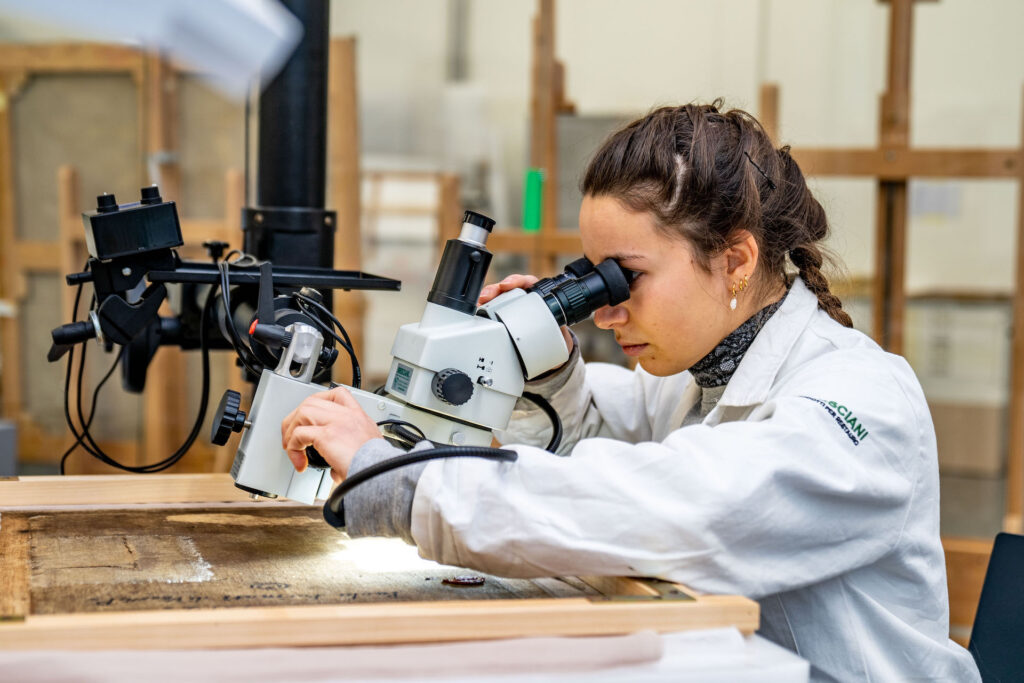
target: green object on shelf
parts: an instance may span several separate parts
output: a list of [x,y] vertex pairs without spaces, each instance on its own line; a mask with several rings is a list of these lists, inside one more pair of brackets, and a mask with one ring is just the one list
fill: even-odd
[[523,231],[531,233],[540,232],[542,217],[544,170],[537,168],[529,168],[526,172],[524,184],[523,225]]

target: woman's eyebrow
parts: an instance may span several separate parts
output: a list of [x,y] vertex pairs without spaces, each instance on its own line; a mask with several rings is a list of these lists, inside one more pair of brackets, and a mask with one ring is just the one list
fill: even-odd
[[637,262],[637,261],[642,262],[647,260],[646,256],[639,254],[611,254],[605,258],[610,258],[618,262],[628,261]]

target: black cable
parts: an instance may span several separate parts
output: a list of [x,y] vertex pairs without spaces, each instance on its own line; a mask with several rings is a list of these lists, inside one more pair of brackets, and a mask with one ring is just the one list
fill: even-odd
[[221,294],[224,310],[224,324],[228,333],[228,337],[233,349],[245,368],[256,378],[262,374],[254,369],[253,364],[262,365],[256,358],[254,353],[248,348],[240,338],[235,328],[230,307],[230,285],[228,271],[231,263],[226,259],[217,264],[220,272]]
[[[83,430],[87,430],[91,425],[95,415],[98,402],[98,396],[101,389],[111,376],[118,366],[125,351],[123,346],[104,376],[95,388],[92,397],[88,419],[83,426]],[[83,436],[76,433],[76,440],[63,454],[60,461],[60,474],[65,475],[65,466],[67,458],[83,443]]]
[[[357,486],[374,477],[397,468],[436,459],[455,457],[477,457],[502,462],[515,462],[519,455],[514,451],[484,447],[462,446],[443,446],[435,448],[407,453],[378,462],[350,476],[333,490],[324,506],[325,517],[332,526],[339,526],[343,519],[343,499],[347,493]],[[332,521],[331,516],[338,522]]]
[[[74,344],[69,348],[65,379],[63,408],[64,410],[65,421],[69,429],[76,438],[76,445],[82,444],[82,437],[76,429],[70,413],[70,385],[74,354]],[[74,300],[72,311],[72,323],[77,322],[77,315],[83,289],[83,283],[79,283]],[[88,271],[90,266],[87,262],[83,270]],[[63,468],[63,461],[67,454],[62,457],[62,470]]]
[[[385,434],[385,438],[392,441],[388,434],[393,435],[393,440],[401,442],[395,445],[402,446],[406,446],[406,450],[411,448],[421,441],[429,440],[421,428],[414,424],[404,420],[396,419],[387,419],[377,422],[378,427],[393,427]],[[416,430],[414,434],[411,430]]]
[[312,311],[305,306],[309,305],[297,298],[297,303],[301,311],[306,314],[311,321],[320,329],[334,339],[334,341],[346,351],[352,361],[352,373],[351,386],[354,388],[361,388],[361,371],[358,363],[355,359],[355,353],[350,344],[345,342],[338,334],[334,332],[333,328],[325,323]]
[[386,419],[375,423],[379,426],[400,426],[412,428],[417,432],[420,437],[420,440],[429,440],[421,428],[410,422],[399,419]]
[[[211,286],[204,304],[200,326],[200,342],[202,361],[202,392],[200,406],[196,419],[190,432],[185,441],[174,453],[160,461],[141,466],[129,466],[119,462],[105,453],[92,437],[88,429],[89,422],[84,419],[80,402],[83,371],[87,348],[83,347],[77,382],[79,400],[78,409],[79,419],[83,427],[80,437],[75,430],[66,404],[66,416],[73,434],[78,436],[81,446],[94,457],[111,466],[126,471],[136,473],[152,473],[162,471],[176,464],[193,444],[201,429],[208,407],[210,378],[209,355],[209,347],[207,339],[207,323],[217,289]],[[70,367],[71,361],[69,356],[68,376],[67,384],[70,380]],[[81,443],[82,439],[89,443]]]
[[297,303],[301,311],[306,314],[317,327],[332,337],[350,356],[354,355],[354,350],[349,342],[344,339],[334,331],[333,326],[329,325],[320,319],[318,315],[307,307],[310,304],[306,298],[296,296]]
[[548,416],[552,423],[553,433],[546,449],[554,454],[560,444],[563,434],[562,424],[559,415],[546,399],[534,393],[524,392],[522,397],[532,402],[539,407]]
[[348,353],[350,357],[352,373],[352,386],[355,388],[361,388],[361,371],[355,351],[350,338],[342,323],[334,316],[332,312],[316,300],[296,292],[295,296],[297,300],[311,305],[328,317],[337,327],[344,339],[343,344],[331,330],[331,334]]
[[342,324],[338,319],[326,306],[312,298],[297,292],[296,297],[314,306],[323,313],[336,324],[339,330],[347,343],[350,347],[352,344],[350,337]]

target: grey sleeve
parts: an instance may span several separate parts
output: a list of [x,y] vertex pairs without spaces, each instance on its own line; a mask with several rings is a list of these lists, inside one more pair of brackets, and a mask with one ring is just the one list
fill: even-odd
[[[372,478],[352,489],[344,498],[345,530],[351,537],[375,536],[400,537],[408,543],[414,544],[411,532],[411,514],[414,495],[419,478],[428,463],[423,462],[397,468]],[[349,476],[379,462],[406,452],[392,445],[381,437],[367,442],[357,451],[349,468]],[[422,441],[411,450],[416,451],[432,448],[430,442]]]

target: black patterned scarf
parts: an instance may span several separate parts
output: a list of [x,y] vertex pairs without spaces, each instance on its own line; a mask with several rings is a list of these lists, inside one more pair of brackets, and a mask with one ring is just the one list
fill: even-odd
[[757,312],[726,337],[710,352],[689,369],[699,387],[706,388],[722,386],[728,383],[756,336],[768,320],[780,307],[788,294],[788,289],[786,294],[780,299]]

